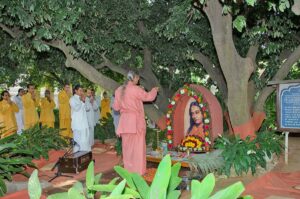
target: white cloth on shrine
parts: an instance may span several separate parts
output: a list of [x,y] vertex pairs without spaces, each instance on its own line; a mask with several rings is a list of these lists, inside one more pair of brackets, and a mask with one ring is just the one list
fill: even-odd
[[75,94],[75,95],[70,98],[71,114],[71,126],[75,143],[75,145],[73,149],[73,152],[82,151],[91,151],[91,146],[89,142],[89,128],[87,115],[86,110],[86,106],[84,102],[80,100],[79,96]]

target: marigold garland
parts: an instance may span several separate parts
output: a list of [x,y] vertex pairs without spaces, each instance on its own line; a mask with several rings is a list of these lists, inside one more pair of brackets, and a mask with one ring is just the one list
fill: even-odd
[[174,111],[175,106],[177,102],[180,98],[181,96],[186,95],[193,97],[199,104],[201,108],[203,116],[204,126],[203,125],[204,131],[204,136],[205,134],[204,141],[204,146],[208,146],[209,149],[210,144],[211,144],[209,135],[210,133],[210,121],[211,123],[210,117],[209,110],[207,102],[203,99],[203,96],[199,93],[195,92],[192,88],[190,88],[188,84],[185,84],[182,88],[178,90],[178,91],[173,97],[170,101],[169,105],[168,106],[168,110],[166,115],[167,133],[168,148],[171,149],[174,147],[173,144],[173,134],[174,132],[172,126],[172,119],[171,117]]

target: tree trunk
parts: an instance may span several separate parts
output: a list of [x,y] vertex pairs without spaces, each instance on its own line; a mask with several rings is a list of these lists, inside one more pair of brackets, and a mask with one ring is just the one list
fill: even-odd
[[[240,134],[242,138],[245,130],[248,134],[254,134],[248,124],[251,118],[250,112],[248,106],[248,81],[253,70],[253,64],[251,58],[242,58],[238,53],[234,45],[232,35],[232,19],[231,15],[222,15],[222,6],[218,0],[209,0],[203,9],[207,16],[210,22],[213,37],[213,41],[216,49],[220,65],[225,78],[227,83],[228,95],[228,100],[227,104],[231,122],[232,123],[235,134]],[[248,129],[244,128],[245,123],[246,124]],[[239,128],[242,126],[243,128]]]

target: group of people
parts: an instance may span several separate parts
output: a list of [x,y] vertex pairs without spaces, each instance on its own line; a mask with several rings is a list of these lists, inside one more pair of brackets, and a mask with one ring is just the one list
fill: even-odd
[[[108,115],[111,111],[110,106],[110,100],[109,100],[106,92],[103,93],[103,99],[100,104],[100,97],[95,97],[95,89],[86,89],[84,92],[80,85],[74,86],[74,95],[72,96],[71,88],[69,84],[65,84],[63,90],[60,91],[58,95],[59,117],[59,127],[61,131],[61,135],[67,139],[70,138],[74,138],[75,144],[74,151],[89,151],[94,143],[94,129],[99,120],[100,117],[108,117]],[[18,94],[11,99],[10,93],[6,90],[1,93],[0,108],[0,126],[1,138],[5,137],[17,132],[19,135],[24,130],[28,129],[38,124],[52,128],[54,128],[55,117],[54,114],[54,109],[56,105],[49,90],[45,90],[45,96],[40,99],[40,96],[36,94],[35,87],[33,84],[28,84],[26,92],[23,88],[18,90]],[[37,111],[38,107],[41,110],[39,115]]]
[[[113,108],[112,115],[114,118],[117,136],[122,137],[123,164],[125,168],[131,172],[136,172],[143,175],[146,171],[146,144],[145,140],[146,130],[146,126],[143,102],[152,101],[156,98],[159,89],[155,86],[149,93],[138,85],[140,75],[130,70],[127,75],[127,81],[116,90],[111,101],[107,100],[107,94],[104,94],[104,99],[100,104],[105,107],[101,113],[101,117],[106,117],[108,112]],[[74,151],[90,151],[91,147],[94,143],[94,128],[99,119],[99,101],[95,98],[95,93],[93,89],[87,89],[85,93],[83,89],[79,84],[74,87],[72,96],[70,90],[70,85],[66,84],[58,96],[59,108],[59,123],[62,136],[73,138],[75,142]],[[53,100],[50,96],[50,92],[46,90],[45,97],[40,100],[38,95],[35,94],[35,86],[29,83],[26,94],[22,88],[12,102],[8,91],[1,92],[0,111],[0,125],[4,128],[2,132],[6,132],[1,136],[7,136],[23,129],[27,129],[39,123],[43,126],[54,127],[54,116],[53,111],[55,104]],[[37,111],[37,106],[40,106],[41,112],[39,117]],[[19,123],[19,120],[24,123]]]

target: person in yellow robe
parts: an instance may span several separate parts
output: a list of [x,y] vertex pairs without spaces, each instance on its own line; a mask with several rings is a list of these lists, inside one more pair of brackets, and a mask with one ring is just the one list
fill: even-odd
[[0,110],[0,137],[3,138],[13,134],[16,133],[17,129],[17,125],[15,115],[19,110],[17,105],[13,102],[11,101],[9,92],[5,90],[1,93]]
[[54,100],[51,99],[50,92],[51,91],[47,90],[45,92],[45,97],[41,99],[40,106],[41,110],[40,121],[43,127],[45,126],[49,127],[54,128],[54,124],[55,120],[54,113],[53,111],[55,107],[55,103]]
[[101,101],[101,114],[100,112],[101,119],[106,118],[108,118],[108,114],[107,116],[108,113],[111,114],[110,103],[110,99],[108,97],[107,92],[104,91],[103,94],[103,99]]
[[69,84],[65,84],[63,90],[59,92],[58,96],[59,108],[59,121],[60,129],[65,129],[61,131],[61,134],[62,136],[72,138],[73,136],[71,129],[71,111],[69,102],[71,95],[70,85]]
[[26,94],[22,96],[23,109],[24,115],[23,114],[24,120],[24,128],[25,130],[30,128],[39,123],[39,119],[37,111],[37,107],[39,106],[39,95],[35,93],[35,86],[32,84],[28,84],[27,87],[27,92]]

